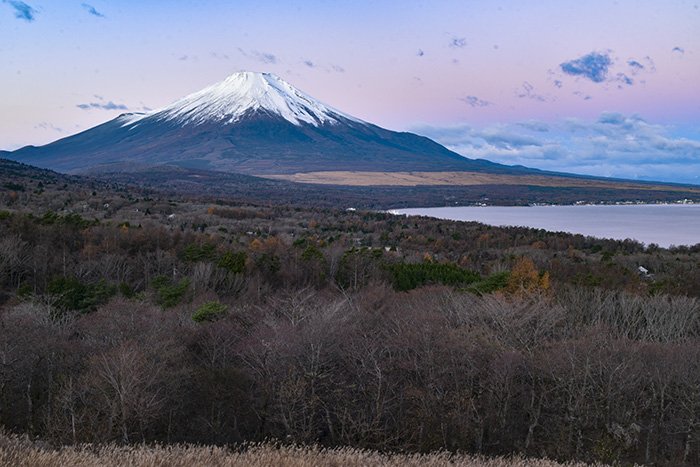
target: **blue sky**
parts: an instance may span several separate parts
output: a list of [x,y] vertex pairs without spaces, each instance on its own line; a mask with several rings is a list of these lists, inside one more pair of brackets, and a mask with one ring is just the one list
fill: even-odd
[[467,156],[549,169],[622,177],[700,183],[700,0],[682,1],[458,1],[314,0],[291,2],[247,1],[88,1],[0,0],[0,149],[49,142],[106,121],[123,112],[155,109],[240,70],[271,71],[326,103],[361,118],[392,129],[416,131],[432,137]]

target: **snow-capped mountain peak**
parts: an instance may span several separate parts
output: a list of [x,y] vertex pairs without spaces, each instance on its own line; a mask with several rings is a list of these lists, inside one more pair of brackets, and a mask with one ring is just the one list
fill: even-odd
[[125,114],[95,127],[38,148],[29,147],[4,156],[43,167],[67,172],[128,171],[163,165],[215,172],[227,172],[260,176],[336,171],[395,172],[399,167],[401,171],[463,171],[498,172],[512,170],[489,162],[470,160],[424,137],[406,132],[395,132],[351,117],[323,104],[272,74],[243,72],[234,74],[223,81],[186,97],[168,106],[143,114]]
[[304,123],[315,126],[337,123],[342,119],[358,120],[323,104],[294,87],[274,74],[251,72],[237,72],[223,81],[187,96],[166,107],[141,115],[124,116],[125,126],[150,117],[160,120],[174,121],[183,124],[201,124],[209,122],[219,122],[225,124],[235,123],[245,115],[257,111],[262,111],[277,115],[296,125]]

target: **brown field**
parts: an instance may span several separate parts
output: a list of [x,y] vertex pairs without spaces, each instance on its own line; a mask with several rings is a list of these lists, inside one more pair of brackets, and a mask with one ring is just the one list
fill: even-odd
[[361,186],[461,186],[484,185],[520,185],[554,187],[607,188],[624,189],[679,191],[700,193],[700,188],[696,188],[667,185],[640,184],[632,182],[627,182],[581,179],[554,176],[493,174],[473,172],[375,172],[353,171],[320,171],[316,172],[272,175],[259,175],[262,177],[304,183],[332,185]]
[[590,465],[601,466],[606,464],[562,463],[540,459],[494,457],[490,458],[442,453],[405,455],[401,454],[387,455],[371,451],[347,448],[337,449],[325,449],[313,447],[279,446],[267,444],[249,445],[247,449],[237,452],[225,448],[177,445],[171,446],[139,446],[87,445],[55,449],[32,442],[24,438],[0,435],[0,466],[47,467],[128,466],[132,467],[151,466],[187,467],[194,466],[243,466],[250,467],[285,466],[300,467],[323,466],[360,466],[364,467],[383,466],[416,466],[436,467],[440,466],[487,467],[556,467],[560,466],[581,467]]

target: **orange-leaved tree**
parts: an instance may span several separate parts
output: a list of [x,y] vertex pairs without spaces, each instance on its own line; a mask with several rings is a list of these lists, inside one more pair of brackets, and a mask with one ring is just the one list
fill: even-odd
[[549,272],[540,273],[534,264],[531,258],[527,257],[520,257],[512,269],[506,289],[506,291],[513,294],[539,292],[547,292],[550,288]]

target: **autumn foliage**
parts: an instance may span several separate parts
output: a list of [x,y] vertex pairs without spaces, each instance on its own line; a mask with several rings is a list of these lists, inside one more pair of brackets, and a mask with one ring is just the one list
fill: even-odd
[[550,290],[550,280],[548,272],[540,273],[535,266],[533,260],[527,257],[521,257],[515,264],[511,270],[507,286],[506,291],[512,294],[545,293]]

